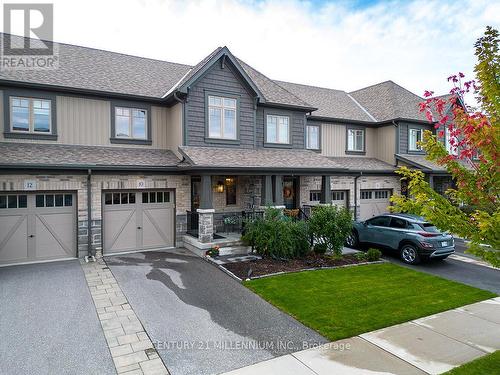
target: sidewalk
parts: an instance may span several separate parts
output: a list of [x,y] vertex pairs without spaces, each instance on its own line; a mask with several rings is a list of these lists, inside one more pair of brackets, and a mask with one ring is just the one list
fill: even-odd
[[469,361],[500,349],[500,297],[495,298],[394,326],[367,333],[354,337],[330,343],[318,348],[309,349],[280,357],[229,372],[223,375],[249,375],[253,374],[270,375],[278,374],[315,375],[383,373],[390,374],[440,374]]

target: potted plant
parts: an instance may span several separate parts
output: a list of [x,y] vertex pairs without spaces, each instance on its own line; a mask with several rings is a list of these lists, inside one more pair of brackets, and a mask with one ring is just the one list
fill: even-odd
[[219,251],[220,247],[217,245],[213,245],[208,251],[207,249],[206,255],[214,258],[215,257],[219,256]]

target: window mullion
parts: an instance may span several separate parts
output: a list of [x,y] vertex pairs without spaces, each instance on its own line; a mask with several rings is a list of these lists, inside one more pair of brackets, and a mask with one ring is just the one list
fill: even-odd
[[29,99],[28,103],[29,103],[28,109],[29,111],[29,131],[30,133],[34,133],[34,104],[32,99]]

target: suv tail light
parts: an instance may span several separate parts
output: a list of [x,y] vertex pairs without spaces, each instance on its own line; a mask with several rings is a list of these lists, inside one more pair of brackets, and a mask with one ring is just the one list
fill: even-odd
[[418,232],[416,233],[424,237],[436,237],[440,235],[439,233],[434,233],[424,232],[420,231],[422,232]]

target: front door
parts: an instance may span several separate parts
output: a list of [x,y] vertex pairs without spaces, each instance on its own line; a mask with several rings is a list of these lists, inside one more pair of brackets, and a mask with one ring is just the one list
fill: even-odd
[[299,198],[298,194],[299,190],[299,182],[298,177],[283,177],[283,194],[284,206],[288,209],[295,209],[299,207]]

